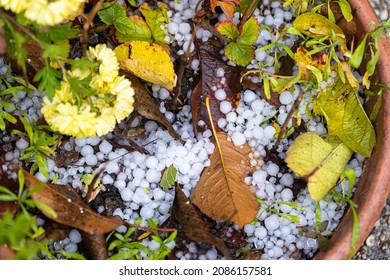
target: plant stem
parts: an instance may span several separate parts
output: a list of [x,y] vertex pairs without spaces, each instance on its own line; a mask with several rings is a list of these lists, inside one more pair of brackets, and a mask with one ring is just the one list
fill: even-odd
[[241,29],[244,24],[252,15],[255,9],[258,5],[260,2],[260,0],[252,0],[246,9],[237,27],[240,31]]
[[29,37],[37,43],[40,48],[44,49],[44,46],[40,41],[34,34],[30,32],[30,30],[25,27],[18,22],[11,16],[5,12],[4,11],[3,9],[0,9],[0,15],[7,19],[10,22],[21,30]]
[[302,100],[305,94],[305,91],[302,91],[299,95],[295,101],[286,118],[284,122],[278,135],[277,141],[276,142],[270,151],[270,152],[274,153],[277,149],[283,137],[283,136],[287,130],[288,124],[291,119],[292,119],[295,109],[298,107]]

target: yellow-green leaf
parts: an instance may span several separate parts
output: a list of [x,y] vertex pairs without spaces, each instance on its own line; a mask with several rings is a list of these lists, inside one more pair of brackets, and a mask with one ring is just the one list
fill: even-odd
[[234,42],[232,42],[226,46],[225,50],[225,54],[230,60],[236,64],[241,66],[245,66],[249,64],[253,58],[254,56],[254,49],[251,45],[241,44]]
[[365,157],[369,157],[375,144],[376,140],[375,131],[358,98],[357,93],[352,87],[346,79],[345,84],[338,75],[334,81],[333,85],[321,90],[320,91],[314,103],[314,112],[317,114],[324,115],[327,121],[330,134],[337,135],[343,142],[355,152]]
[[144,17],[146,22],[151,30],[154,40],[159,42],[163,42],[165,37],[165,33],[161,26],[165,26],[168,22],[168,18],[167,13],[168,9],[168,5],[159,1],[157,4],[157,7],[149,6],[148,2],[142,4],[139,8],[139,10]]
[[178,171],[177,170],[174,166],[175,165],[170,165],[164,172],[162,178],[160,182],[160,186],[165,190],[167,190],[173,187],[175,184],[176,179]]
[[324,138],[313,132],[307,132],[297,137],[286,153],[286,162],[289,168],[295,172],[298,176],[306,178],[308,181],[308,190],[313,200],[318,201],[322,199],[336,184],[350,158],[352,155],[353,151],[336,136],[328,136]]
[[116,34],[117,39],[121,42],[142,41],[146,41],[151,42],[152,40],[152,35],[151,31],[149,27],[143,18],[137,15],[134,15],[129,17],[129,18],[132,23],[132,28],[127,30],[126,29],[126,33],[124,33],[117,31]]
[[344,53],[346,51],[345,40],[345,36],[342,30],[334,23],[327,18],[317,13],[312,12],[308,12],[297,16],[293,23],[293,26],[302,33],[312,38],[316,38],[326,36],[332,41],[332,33],[336,34],[336,39],[342,42],[341,44],[341,48]]
[[216,30],[221,34],[227,37],[228,39],[233,40],[237,38],[240,34],[238,28],[232,22],[228,21],[222,21],[224,22],[220,22],[216,27]]
[[257,40],[260,30],[260,26],[259,28],[258,22],[254,17],[250,17],[244,24],[242,28],[242,30],[240,30],[240,35],[237,39],[237,43],[243,44],[250,45],[254,44]]
[[297,16],[292,25],[302,33],[313,38],[321,37],[325,35],[330,36],[333,32],[340,35],[344,35],[343,31],[334,23],[325,17],[317,13],[312,12],[308,12]]
[[[118,59],[121,69],[128,71],[140,78],[155,84],[158,84],[171,90],[175,85],[175,78],[174,67],[169,55],[160,45],[150,43],[142,41],[134,41],[126,45],[122,44],[115,49],[115,53]],[[132,49],[130,53],[129,45]]]

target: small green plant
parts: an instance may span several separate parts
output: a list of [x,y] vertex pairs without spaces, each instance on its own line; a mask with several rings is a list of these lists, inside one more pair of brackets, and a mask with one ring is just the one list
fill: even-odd
[[225,49],[225,54],[230,60],[238,65],[242,66],[246,66],[250,63],[254,56],[254,49],[252,45],[256,42],[260,29],[257,21],[254,17],[250,17],[242,26],[241,30],[235,25],[231,21],[226,21],[222,22],[217,25],[216,30],[222,35],[226,37],[229,42]]
[[277,214],[277,215],[297,224],[299,224],[300,220],[298,216],[290,214],[282,213],[278,210],[276,208],[277,205],[285,205],[301,211],[304,210],[296,204],[297,203],[286,201],[279,201],[271,203],[268,203],[263,200],[259,198],[256,198],[256,201],[265,206],[265,208],[258,216],[258,218],[262,216],[264,212]]
[[[154,260],[163,260],[171,252],[171,248],[166,244],[173,242],[177,234],[177,230],[162,238],[157,230],[153,230],[144,234],[137,238],[136,233],[137,227],[131,227],[123,234],[117,233],[119,232],[114,232],[106,238],[109,241],[112,237],[116,239],[111,242],[108,247],[109,252],[113,253],[108,259],[125,260],[139,260],[143,259]],[[148,236],[159,245],[158,248],[152,251],[139,240],[143,237],[147,238]],[[150,228],[155,228],[158,226],[158,222],[149,219],[148,224]],[[141,218],[136,220],[135,225],[139,225]]]
[[11,202],[17,203],[18,206],[22,213],[27,216],[30,214],[28,208],[38,208],[46,212],[51,214],[52,216],[56,216],[56,214],[50,207],[43,203],[39,201],[33,200],[32,195],[44,186],[43,183],[31,190],[25,189],[25,182],[23,173],[21,169],[19,169],[18,174],[18,193],[16,194],[11,191],[5,186],[0,186],[0,201]]
[[[335,202],[344,205],[349,205],[352,212],[353,218],[353,225],[351,241],[350,246],[349,258],[351,259],[354,254],[355,248],[359,239],[360,232],[360,228],[359,221],[356,209],[359,207],[353,200],[353,187],[356,181],[356,177],[355,173],[353,169],[346,169],[343,173],[341,177],[341,185],[343,189],[342,193],[333,190],[331,194]],[[347,189],[346,183],[346,179],[349,183],[348,187]]]
[[15,216],[10,213],[6,213],[4,216],[0,217],[0,246],[6,246],[12,250],[14,259],[40,259],[39,254],[42,253],[46,256],[53,258],[48,247],[48,241],[36,241],[36,238],[41,237],[45,230],[41,227],[37,226],[37,217],[31,214],[35,208],[43,209],[55,215],[55,212],[45,204],[31,198],[34,192],[38,191],[44,184],[38,186],[32,190],[25,189],[24,178],[22,171],[19,169],[18,176],[18,180],[19,186],[17,195],[4,186],[0,186],[0,202],[13,202],[17,204],[18,208],[18,212]]
[[33,119],[31,125],[29,121],[22,117],[20,119],[24,126],[24,132],[17,130],[12,130],[12,135],[20,135],[18,136],[28,139],[29,145],[19,159],[24,160],[32,162],[31,170],[33,174],[37,167],[41,173],[47,178],[49,177],[47,170],[48,164],[47,157],[54,155],[54,148],[57,143],[58,137],[57,135],[53,134],[49,126],[45,125],[37,125]]

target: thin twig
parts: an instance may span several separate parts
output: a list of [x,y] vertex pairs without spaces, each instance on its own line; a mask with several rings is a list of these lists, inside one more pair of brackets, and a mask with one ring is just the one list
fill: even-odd
[[105,0],[99,0],[93,7],[91,11],[86,15],[85,14],[86,20],[86,21],[84,25],[83,26],[83,32],[82,49],[82,53],[84,57],[86,56],[86,52],[88,43],[88,32],[89,28],[93,25],[93,20],[100,9],[101,6],[104,1]]
[[305,94],[305,91],[302,91],[299,95],[295,101],[286,118],[284,122],[278,135],[277,141],[276,142],[270,151],[270,152],[274,153],[277,149],[283,137],[283,136],[287,130],[288,124],[291,119],[292,119],[294,112],[301,102]]
[[244,24],[252,15],[255,9],[258,5],[260,1],[261,0],[252,0],[244,12],[244,13],[237,27],[240,31],[241,29]]

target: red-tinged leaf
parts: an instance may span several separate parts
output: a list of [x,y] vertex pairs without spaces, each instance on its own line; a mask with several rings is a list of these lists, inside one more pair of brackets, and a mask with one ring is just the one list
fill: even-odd
[[242,28],[242,30],[240,30],[240,35],[237,39],[237,43],[242,44],[250,45],[254,44],[257,40],[260,30],[260,25],[259,27],[258,22],[254,17],[250,17],[244,24]]
[[229,21],[224,21],[217,24],[216,29],[219,33],[227,37],[228,39],[233,40],[237,38],[240,34],[238,29],[236,25]]
[[[221,118],[227,117],[220,110],[220,101],[216,98],[212,89],[216,87],[224,89],[226,93],[226,100],[231,103],[233,108],[236,108],[239,99],[239,95],[241,87],[240,80],[240,68],[228,65],[222,58],[220,54],[221,46],[218,41],[209,40],[206,42],[198,41],[199,48],[198,52],[200,61],[201,79],[193,91],[191,97],[191,101],[193,121],[196,130],[202,131],[208,128],[210,129],[210,120],[205,103],[206,96],[209,96],[210,104],[210,108],[212,113],[212,117],[215,127],[218,128],[217,122]],[[221,84],[221,78],[217,77],[215,73],[217,69],[223,69],[226,82],[225,84]],[[207,126],[199,126],[198,123],[201,120],[205,122]]]
[[203,220],[194,206],[191,202],[185,195],[181,189],[176,184],[175,189],[175,197],[173,206],[172,211],[172,215],[180,225],[180,227],[184,234],[193,241],[205,243],[210,245],[214,245],[227,259],[231,259],[230,253],[224,242],[220,239],[214,235],[210,233],[212,225],[208,222]]
[[219,5],[228,20],[232,21],[235,9],[235,6],[233,4],[225,2],[219,1],[218,2],[218,7]]
[[231,21],[232,20],[235,8],[235,6],[233,3],[240,5],[240,0],[224,0],[220,1],[216,0],[210,0],[210,5],[211,11],[215,13],[215,9],[218,5],[222,10],[223,12],[226,16],[229,21]]
[[[82,200],[75,190],[69,186],[49,184],[43,184],[45,185],[32,195],[33,199],[47,205],[56,213],[56,217],[54,217],[46,211],[42,211],[47,217],[61,224],[67,225],[90,234],[105,234],[115,229],[119,226],[123,224],[123,222],[116,218],[101,216],[94,211],[86,204]],[[32,190],[42,183],[35,177],[28,172],[23,170],[26,185],[29,190]]]

